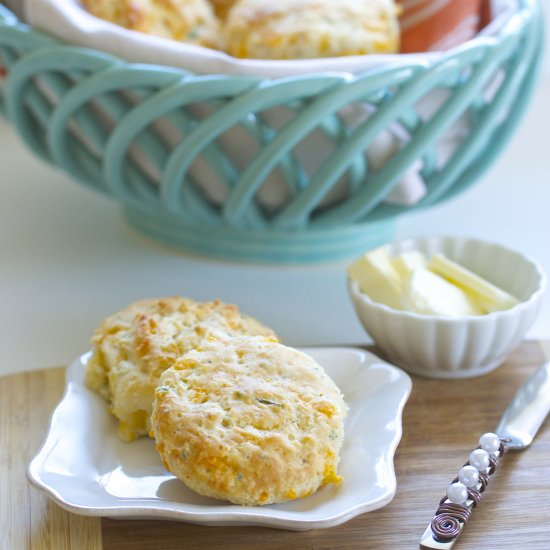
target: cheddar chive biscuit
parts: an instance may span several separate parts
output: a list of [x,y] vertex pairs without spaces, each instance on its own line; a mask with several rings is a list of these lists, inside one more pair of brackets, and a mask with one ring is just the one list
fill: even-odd
[[337,466],[343,439],[343,425],[347,407],[339,389],[314,359],[299,351],[262,337],[238,336],[228,339],[206,340],[199,348],[189,352],[162,374],[156,391],[152,419],[152,429],[158,450],[167,469],[182,480],[188,487],[202,495],[243,505],[263,505],[305,497],[326,483],[338,483]]
[[97,17],[119,25],[128,29],[162,37],[209,47],[216,48],[220,47],[220,34],[219,23],[210,4],[207,0],[82,0],[83,5],[89,12]]
[[398,8],[393,0],[238,0],[229,13],[225,31],[226,51],[237,58],[275,59],[295,59],[316,58],[398,52],[399,46]]
[[206,337],[215,338],[215,334],[226,335],[264,335],[276,339],[273,331],[252,318],[239,312],[238,307],[217,301],[202,303],[176,296],[170,298],[144,300],[133,304],[104,320],[92,338],[93,352],[87,366],[85,379],[88,386],[98,392],[110,402],[110,410],[119,421],[119,436],[128,442],[150,431],[150,418],[155,389],[162,372],[173,365],[180,356],[200,345]]

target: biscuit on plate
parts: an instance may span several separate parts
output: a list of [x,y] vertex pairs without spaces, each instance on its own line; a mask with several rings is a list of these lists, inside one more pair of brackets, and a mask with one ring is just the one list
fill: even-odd
[[220,31],[219,22],[208,0],[82,0],[83,6],[92,14],[97,17],[119,25],[128,29],[162,37],[214,48],[219,47]]
[[393,0],[239,0],[228,14],[226,30],[226,51],[237,58],[275,59],[301,59],[398,52],[399,45],[398,8]]
[[152,419],[152,430],[165,467],[182,480],[191,489],[202,495],[243,505],[263,505],[305,497],[326,483],[338,483],[337,466],[343,439],[343,424],[347,408],[340,390],[313,358],[299,351],[263,337],[237,336],[229,339],[206,339],[200,347],[186,354],[161,376],[155,395]]
[[178,296],[168,298],[143,300],[135,303],[104,320],[97,330],[92,340],[93,347],[85,375],[86,384],[109,401],[112,414],[119,419],[119,436],[123,439],[129,441],[149,432],[154,390],[163,371],[173,365],[177,358],[199,345],[205,337],[213,331],[223,336],[238,334],[263,335],[276,339],[273,331],[252,318],[239,312],[238,307],[217,301],[201,303]]

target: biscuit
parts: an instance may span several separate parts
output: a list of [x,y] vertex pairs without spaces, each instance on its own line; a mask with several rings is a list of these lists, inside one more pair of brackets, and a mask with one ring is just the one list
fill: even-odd
[[129,441],[149,432],[154,390],[163,371],[172,366],[178,357],[198,346],[208,334],[230,335],[239,334],[261,335],[276,338],[273,331],[252,318],[241,313],[236,306],[225,304],[219,301],[200,303],[181,297],[175,296],[170,298],[144,300],[133,304],[104,320],[92,339],[92,355],[88,362],[85,376],[86,384],[109,401],[112,414],[119,419],[119,435],[121,439]]
[[227,52],[235,57],[263,59],[296,59],[329,57],[397,52],[399,48],[398,8],[393,0],[281,0],[239,0],[231,10],[227,20],[225,41]]
[[137,31],[162,37],[209,47],[216,48],[220,47],[220,32],[219,23],[208,0],[82,0],[84,7],[93,15],[131,30]]
[[232,338],[205,340],[200,348],[189,352],[163,373],[156,391],[152,419],[152,430],[165,467],[182,480],[191,489],[202,495],[243,505],[262,505],[290,500],[307,496],[326,483],[338,483],[337,466],[343,439],[343,423],[347,408],[341,392],[317,362],[304,353],[263,337],[237,336]]

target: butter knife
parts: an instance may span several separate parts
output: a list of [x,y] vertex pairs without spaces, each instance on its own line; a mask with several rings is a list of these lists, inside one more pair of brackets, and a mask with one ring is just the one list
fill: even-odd
[[480,502],[483,493],[486,489],[504,454],[509,450],[525,450],[531,443],[539,428],[550,411],[550,362],[546,362],[534,372],[516,393],[502,417],[494,433],[486,433],[480,437],[480,446],[471,453],[468,460],[461,469],[458,475],[449,486],[446,494],[440,502],[433,519],[426,529],[420,541],[420,548],[444,550],[452,548],[466,524],[474,509]]

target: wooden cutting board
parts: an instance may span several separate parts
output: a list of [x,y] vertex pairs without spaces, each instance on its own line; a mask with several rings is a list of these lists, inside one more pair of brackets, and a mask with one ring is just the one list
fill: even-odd
[[[27,465],[38,449],[46,432],[49,416],[62,395],[64,387],[64,368],[31,372],[0,378],[0,546],[1,550],[70,549],[140,550],[149,548],[199,550],[359,549],[394,550],[418,548],[418,542],[448,485],[477,443],[479,435],[494,428],[502,412],[519,386],[544,359],[544,348],[550,351],[550,343],[523,342],[499,369],[480,378],[452,381],[430,380],[413,376],[413,390],[403,416],[403,438],[397,450],[395,461],[398,488],[394,500],[383,509],[364,514],[336,528],[297,533],[258,527],[207,527],[169,521],[113,520],[78,516],[61,509],[27,481],[25,475]],[[505,457],[457,544],[456,549],[504,548],[549,549],[550,542],[550,420],[542,426],[537,438],[528,451],[510,453]]]

